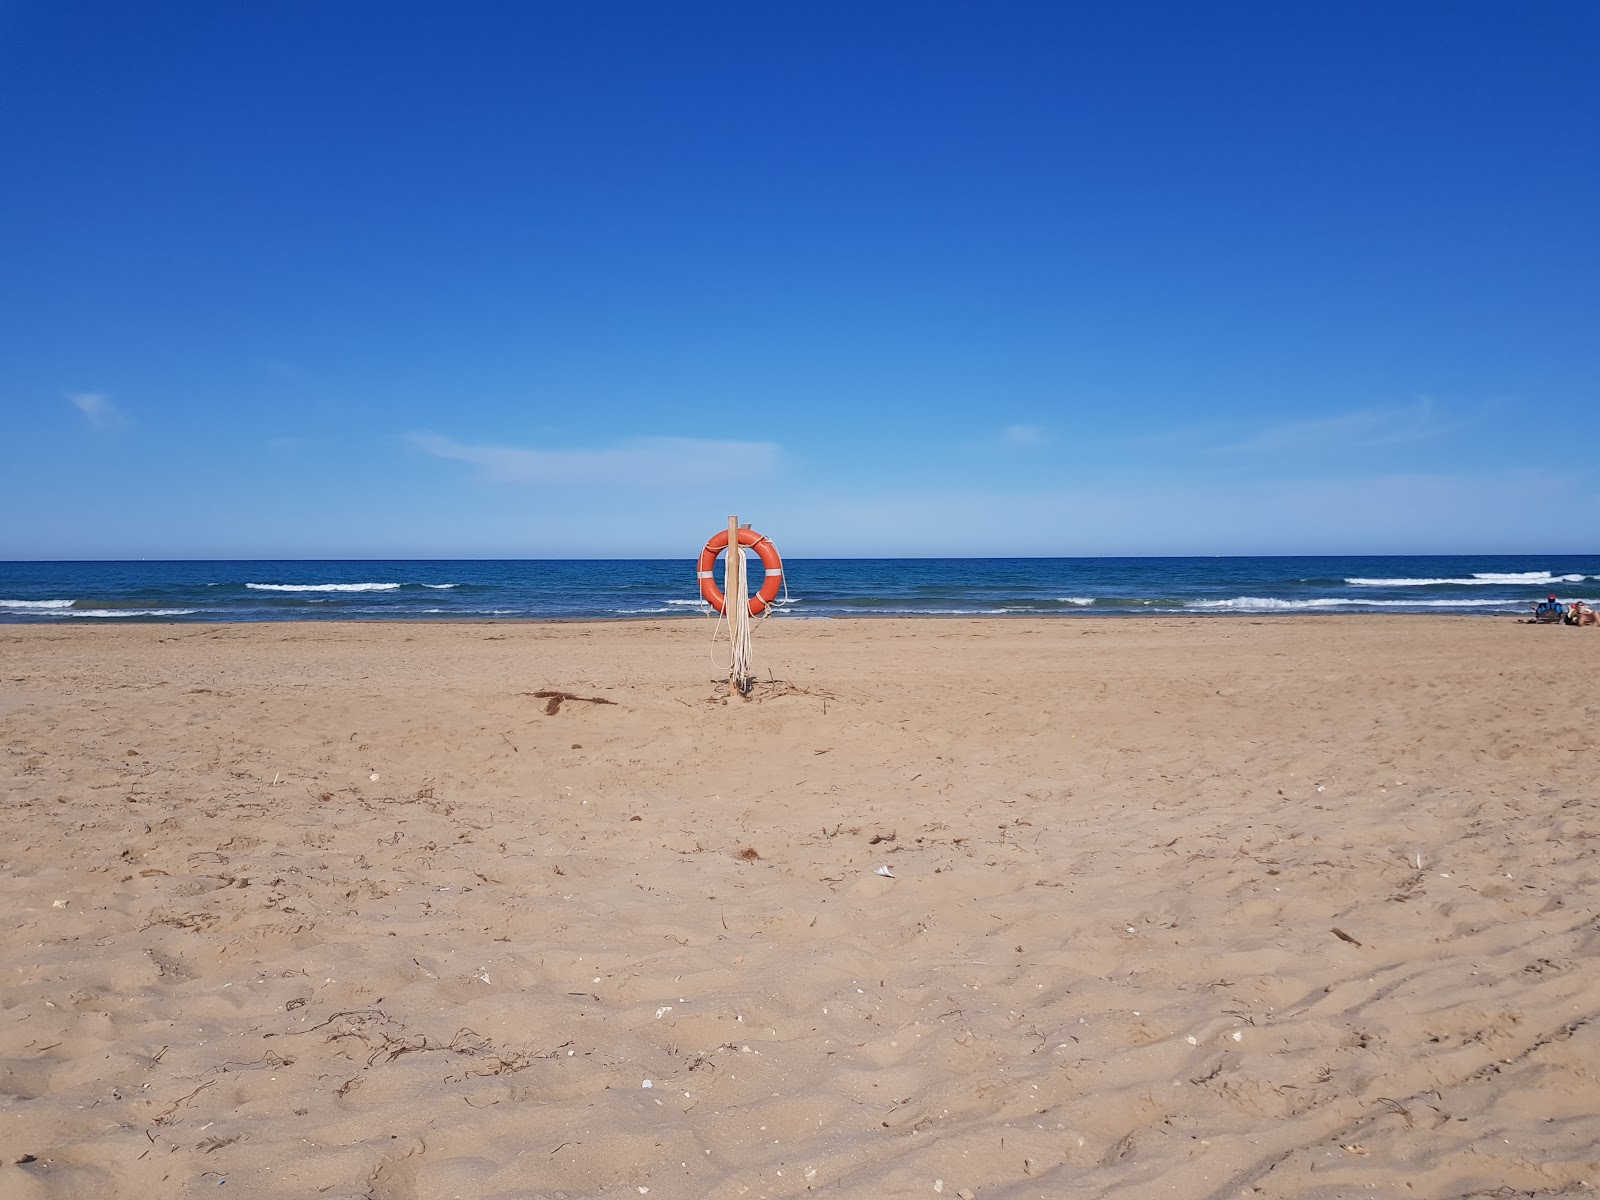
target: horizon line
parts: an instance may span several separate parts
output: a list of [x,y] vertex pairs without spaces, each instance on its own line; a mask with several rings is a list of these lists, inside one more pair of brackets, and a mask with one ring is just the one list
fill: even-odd
[[[1555,550],[1530,550],[1522,551],[1374,551],[1245,553],[1235,552],[1198,553],[1052,554],[976,554],[798,555],[784,556],[791,561],[1048,561],[1077,560],[1172,559],[1461,558],[1600,557],[1600,550],[1577,551]],[[338,562],[361,563],[439,562],[665,562],[694,559],[694,553],[666,555],[620,555],[608,556],[538,555],[454,556],[442,555],[398,556],[258,556],[236,557],[194,556],[171,557],[161,556],[61,558],[0,558],[0,566],[32,564],[72,565],[95,563],[226,563]]]

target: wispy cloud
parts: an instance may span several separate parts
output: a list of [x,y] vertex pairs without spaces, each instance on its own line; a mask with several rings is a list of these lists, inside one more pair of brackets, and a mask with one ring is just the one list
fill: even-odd
[[[1237,481],[1174,479],[1161,469],[1123,471],[1095,480],[1041,488],[913,487],[893,493],[843,488],[808,496],[800,504],[783,495],[760,522],[790,554],[817,557],[970,554],[992,556],[1482,553],[1485,546],[1533,547],[1539,553],[1576,553],[1589,542],[1588,521],[1600,496],[1593,478],[1582,473],[1544,470],[1384,473],[1355,472]],[[1531,532],[1526,516],[1528,496],[1545,498],[1547,517]]]
[[127,424],[128,420],[107,394],[96,392],[68,393],[65,399],[84,416],[92,429],[103,431]]
[[1015,424],[1005,427],[1001,432],[999,440],[1003,446],[1016,448],[1035,447],[1049,443],[1049,435],[1043,426]]
[[964,445],[964,449],[990,454],[997,452],[1018,451],[1042,447],[1051,443],[1052,439],[1048,429],[1043,425],[1011,424]]
[[490,444],[466,444],[440,434],[416,433],[406,438],[414,447],[437,457],[473,465],[488,480],[510,483],[672,487],[694,487],[734,477],[748,478],[777,469],[781,452],[775,443],[666,437],[633,438],[608,447],[593,449],[543,449]]
[[1220,449],[1237,452],[1277,452],[1320,449],[1340,450],[1374,448],[1437,439],[1454,432],[1470,423],[1470,419],[1448,421],[1441,419],[1431,398],[1424,397],[1411,404],[1396,407],[1363,409],[1325,417],[1273,425]]

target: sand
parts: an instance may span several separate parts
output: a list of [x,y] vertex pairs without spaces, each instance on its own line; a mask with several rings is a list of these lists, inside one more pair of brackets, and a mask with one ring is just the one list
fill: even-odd
[[1446,1197],[1556,1194],[1600,1185],[1600,861],[1596,855],[1599,632],[1477,618],[1289,617],[1283,619],[782,621],[757,630],[758,662],[776,678],[747,703],[715,698],[707,623],[0,627],[0,899],[0,1197],[335,1197],[339,1198],[690,1197]]

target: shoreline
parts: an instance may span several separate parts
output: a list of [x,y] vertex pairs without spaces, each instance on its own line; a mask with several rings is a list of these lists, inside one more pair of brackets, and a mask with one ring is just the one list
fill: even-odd
[[[1204,612],[1153,610],[1147,612],[973,613],[909,613],[787,614],[772,617],[768,623],[811,622],[851,622],[1036,621],[1046,623],[1067,621],[1216,620],[1347,620],[1354,619],[1500,622],[1514,624],[1532,623],[1513,613],[1452,611],[1388,612],[1245,610]],[[192,621],[145,617],[41,618],[24,619],[0,617],[0,630],[88,627],[124,627],[201,628],[247,626],[448,626],[455,625],[494,626],[594,624],[598,625],[683,624],[693,621],[711,622],[706,614],[675,615],[663,614],[616,615],[472,617],[398,614],[382,618],[333,616]],[[763,628],[762,619],[757,618],[756,629]]]

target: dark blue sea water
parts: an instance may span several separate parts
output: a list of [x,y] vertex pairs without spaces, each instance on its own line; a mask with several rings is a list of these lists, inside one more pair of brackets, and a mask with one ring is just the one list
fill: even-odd
[[[1523,612],[1549,592],[1600,602],[1600,556],[1298,557],[799,560],[786,563],[789,601],[777,610],[784,617],[887,615],[1047,615],[1077,618],[1132,614],[1210,615],[1309,611],[1504,614]],[[70,621],[146,620],[184,622],[367,619],[509,619],[673,617],[703,615],[692,560],[655,560],[0,562],[0,622],[42,624]]]

